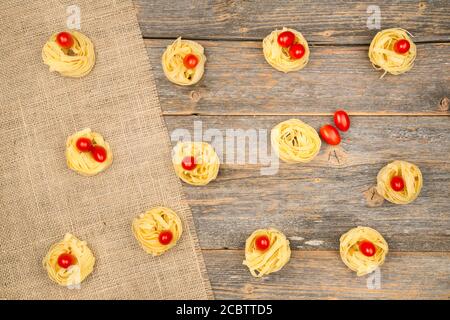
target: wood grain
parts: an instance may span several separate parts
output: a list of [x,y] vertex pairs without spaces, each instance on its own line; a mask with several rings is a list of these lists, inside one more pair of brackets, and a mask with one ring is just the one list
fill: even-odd
[[204,250],[204,257],[216,299],[450,299],[450,288],[448,282],[450,259],[450,253],[440,253],[390,252],[385,263],[380,269],[381,279],[379,289],[367,289],[368,276],[359,277],[345,266],[340,259],[338,252],[322,251],[294,251],[290,261],[283,269],[262,279],[253,278],[242,263],[245,253],[241,250]]
[[161,65],[161,57],[165,47],[172,41],[166,40],[146,40],[149,56],[151,60],[164,113],[185,115],[196,114],[220,115],[227,114],[243,115],[292,114],[319,114],[332,113],[338,108],[344,108],[353,114],[370,114],[379,115],[394,114],[417,115],[450,115],[449,111],[440,105],[441,100],[450,97],[450,63],[448,59],[450,55],[450,44],[436,44],[418,45],[419,52],[416,64],[411,71],[400,76],[387,75],[383,79],[379,79],[382,73],[373,69],[367,56],[367,46],[335,47],[315,46],[311,48],[312,56],[306,68],[298,72],[286,74],[275,70],[264,59],[260,42],[214,41],[199,41],[205,48],[208,61],[205,74],[200,83],[191,87],[178,86],[168,81],[163,73]]
[[450,26],[447,21],[450,14],[450,8],[447,1],[409,1],[395,2],[386,0],[378,1],[340,1],[336,0],[318,1],[311,0],[303,1],[290,0],[286,1],[274,1],[270,0],[248,1],[240,0],[232,1],[211,1],[201,0],[179,1],[163,1],[133,0],[138,13],[138,18],[143,35],[149,38],[171,38],[179,36],[195,39],[219,39],[260,40],[277,27],[289,26],[302,32],[310,43],[340,44],[369,44],[377,30],[369,30],[367,26],[367,20],[370,15],[367,11],[369,5],[379,5],[381,12],[381,28],[402,27],[414,34],[417,42],[430,41],[450,41]]
[[[204,187],[199,188],[183,184],[193,211],[201,245],[204,249],[242,248],[247,237],[255,228],[272,226],[282,230],[291,238],[293,247],[306,250],[329,249],[337,250],[340,235],[355,226],[362,225],[374,227],[384,235],[394,251],[448,251],[450,247],[450,223],[448,216],[450,205],[448,198],[450,187],[450,144],[450,123],[448,117],[352,117],[352,127],[343,137],[342,147],[345,151],[345,157],[341,157],[338,164],[334,154],[325,144],[316,159],[305,165],[280,164],[279,171],[274,175],[261,176],[260,169],[269,164],[222,164],[217,180]],[[420,197],[410,205],[398,206],[386,202],[379,208],[369,208],[362,193],[375,184],[378,171],[386,164],[396,159],[403,159],[417,164],[423,172],[424,184]],[[185,129],[192,133],[194,121],[201,121],[204,132],[210,129],[217,129],[224,134],[226,129],[265,129],[269,131],[273,126],[288,117],[249,117],[217,116],[191,117],[165,116],[166,122],[175,140],[177,129]],[[300,118],[316,128],[332,120],[330,116],[306,116]]]
[[[342,148],[332,149],[323,145],[319,156],[313,162],[303,165],[281,164],[275,175],[261,175],[260,169],[269,164],[223,164],[217,180],[202,188],[183,185],[192,208],[201,245],[216,298],[223,299],[450,299],[450,247],[449,195],[450,187],[450,113],[449,109],[450,65],[448,58],[450,53],[450,8],[447,1],[325,1],[242,1],[193,0],[172,2],[164,1],[134,0],[151,63],[167,125],[173,134],[184,128],[192,133],[193,121],[201,121],[204,130],[215,129],[222,134],[227,129],[271,129],[276,123],[296,116],[317,128],[332,121],[331,114],[339,107],[351,113],[352,127],[343,137]],[[380,78],[381,73],[373,69],[367,57],[368,45],[378,30],[367,28],[368,6],[374,4],[381,8],[381,28],[402,27],[411,32],[419,48],[415,67],[405,75]],[[371,226],[380,231],[388,241],[391,251],[382,270],[382,289],[367,290],[366,277],[358,277],[341,262],[337,252],[340,234],[357,225]],[[410,205],[398,206],[386,202],[380,207],[369,207],[363,193],[374,184],[379,169],[393,159],[403,159],[418,164],[424,176],[424,186],[419,198]],[[254,279],[242,264],[244,240],[254,229],[269,226],[279,228],[289,237],[293,251],[290,263],[280,272],[263,279]],[[311,46],[311,59],[305,70],[288,74],[279,73],[267,64],[262,53],[261,40],[274,29],[283,26],[293,27],[303,33]],[[198,41],[204,46],[208,60],[204,77],[196,86],[180,87],[169,82],[163,74],[160,60],[165,47],[179,36]],[[247,158],[255,154],[247,151]],[[230,153],[224,151],[225,160]]]

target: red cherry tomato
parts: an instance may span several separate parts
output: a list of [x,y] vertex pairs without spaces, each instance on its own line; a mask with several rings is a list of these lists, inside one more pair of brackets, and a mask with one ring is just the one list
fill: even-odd
[[74,265],[76,262],[76,258],[72,254],[66,253],[62,253],[58,258],[57,262],[60,267],[66,269],[72,265]]
[[270,244],[270,240],[267,235],[263,235],[258,237],[255,239],[255,245],[258,250],[263,251],[267,250],[269,248]]
[[92,143],[90,139],[85,137],[80,137],[76,142],[77,149],[82,152],[86,152],[91,150],[92,146]]
[[193,54],[189,54],[184,57],[183,62],[184,66],[189,69],[192,69],[196,67],[198,63],[198,58]]
[[172,240],[173,236],[172,232],[168,230],[164,231],[162,231],[159,235],[159,242],[164,245],[165,245],[169,244]]
[[303,45],[298,43],[292,45],[289,50],[290,57],[293,59],[299,59],[303,57],[305,53],[305,49]]
[[341,138],[339,133],[336,128],[331,125],[328,124],[323,126],[320,130],[320,134],[323,140],[327,143],[331,145],[336,145],[340,143],[341,142]]
[[290,31],[283,31],[285,32],[281,32],[278,36],[277,41],[280,46],[286,48],[290,47],[294,42],[295,40],[295,34]]
[[336,126],[339,130],[344,131],[344,132],[348,130],[350,126],[350,120],[348,114],[343,110],[339,110],[335,112],[334,117],[334,122]]
[[71,34],[67,32],[59,32],[56,37],[56,41],[58,44],[60,46],[67,49],[72,47],[74,42]]
[[397,41],[396,42],[394,45],[394,51],[400,54],[404,54],[408,52],[410,48],[410,44],[408,40],[404,39],[401,39]]
[[393,190],[398,192],[403,190],[404,188],[404,181],[402,177],[400,176],[393,176],[390,182],[391,187]]
[[107,157],[107,153],[106,149],[99,145],[96,145],[91,148],[91,152],[94,159],[98,162],[103,162],[105,161]]
[[376,252],[376,248],[374,244],[372,242],[365,240],[364,240],[359,243],[359,249],[362,254],[368,257],[369,257],[373,256]]
[[193,156],[187,156],[183,158],[181,164],[184,169],[190,171],[194,169],[195,169],[196,165],[197,165]]

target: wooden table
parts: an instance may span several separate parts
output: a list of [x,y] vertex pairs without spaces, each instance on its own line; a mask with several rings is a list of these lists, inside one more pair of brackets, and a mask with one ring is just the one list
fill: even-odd
[[[295,116],[317,128],[332,121],[332,113],[338,108],[345,108],[351,115],[352,127],[345,135],[337,156],[324,145],[318,157],[308,165],[281,164],[277,175],[260,175],[261,164],[223,164],[217,180],[204,187],[183,186],[194,214],[198,235],[216,298],[227,299],[361,299],[416,299],[421,298],[448,299],[450,295],[449,277],[450,273],[450,138],[449,105],[450,7],[447,1],[407,1],[393,4],[389,1],[375,1],[381,10],[381,28],[402,27],[412,32],[418,51],[415,67],[405,75],[380,77],[381,73],[374,70],[367,57],[368,45],[377,31],[366,28],[367,9],[374,1],[275,1],[271,0],[249,1],[168,1],[134,0],[140,25],[151,62],[166,122],[170,132],[178,128],[192,129],[195,121],[201,121],[204,131],[212,128],[224,133],[226,129],[269,129],[279,122]],[[367,289],[367,277],[358,277],[343,264],[338,253],[340,235],[358,225],[371,226],[384,234],[391,250],[381,270],[381,289]],[[419,198],[412,204],[401,206],[384,203],[381,207],[369,208],[362,193],[375,184],[377,171],[395,158],[410,161],[419,166],[424,176],[424,186]],[[253,278],[243,264],[245,239],[254,229],[275,226],[289,237],[293,251],[290,262],[280,271],[262,279]],[[261,41],[271,30],[287,25],[301,31],[310,44],[311,57],[306,69],[285,75],[273,69],[263,59]],[[165,47],[179,36],[197,41],[205,47],[207,58],[206,72],[200,83],[191,87],[180,87],[169,82],[163,74],[160,59]]]

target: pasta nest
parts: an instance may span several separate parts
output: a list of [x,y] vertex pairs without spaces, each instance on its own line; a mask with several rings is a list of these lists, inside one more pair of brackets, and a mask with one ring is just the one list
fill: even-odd
[[[63,240],[53,245],[52,246],[43,260],[43,265],[47,272],[50,279],[58,284],[62,286],[78,285],[92,272],[95,262],[95,257],[85,241],[81,241],[71,234],[67,233]],[[59,255],[66,253],[73,255],[76,259],[75,263],[67,268],[63,268],[59,266],[58,261]]]
[[56,41],[56,33],[51,36],[42,49],[42,58],[45,64],[49,66],[50,73],[51,72],[55,71],[66,77],[76,77],[74,78],[82,77],[90,73],[95,63],[95,53],[93,44],[90,39],[81,33],[73,30],[69,32],[71,34],[74,42],[73,46],[67,49],[60,46]]
[[[388,251],[388,245],[387,243],[380,233],[373,229],[368,227],[362,227],[361,226],[351,229],[340,237],[340,255],[342,260],[349,268],[357,273],[357,276],[362,276],[370,273],[383,264]],[[370,257],[366,256],[359,251],[359,243],[365,240],[369,241],[374,244],[376,251],[374,255]]]
[[[182,224],[180,219],[174,211],[165,207],[155,207],[143,214],[133,220],[132,225],[132,230],[135,237],[145,252],[154,256],[160,255],[175,246],[182,234]],[[167,230],[171,231],[173,237],[170,243],[166,245],[159,243],[159,234],[163,231],[167,231]]]
[[316,130],[312,127],[298,119],[290,119],[276,125],[271,131],[271,141],[272,147],[279,157],[282,160],[289,163],[305,163],[310,161],[317,155],[320,150],[321,144],[321,140]]
[[[370,60],[374,68],[378,70],[383,70],[385,71],[381,78],[387,73],[398,75],[408,71],[413,67],[416,56],[416,46],[410,37],[408,32],[406,30],[398,28],[392,28],[390,29],[382,30],[376,34],[371,43],[368,54]],[[410,42],[410,48],[408,52],[404,54],[400,54],[394,51],[395,42],[401,39],[404,39]]]
[[[289,241],[284,234],[277,230],[272,228],[267,229],[259,229],[253,232],[246,241],[245,250],[245,259],[242,263],[247,266],[254,277],[261,277],[280,270],[290,259],[291,252],[289,244]],[[255,241],[258,237],[265,235],[270,239],[270,246],[266,251],[261,251],[255,246]]]
[[[212,146],[205,142],[178,142],[173,151],[173,163],[176,174],[180,179],[189,184],[197,186],[206,185],[217,177],[219,171],[220,163],[219,157]],[[185,170],[182,165],[183,158],[190,156],[194,157],[196,166],[193,170]]]
[[[420,169],[414,164],[404,161],[396,160],[383,167],[379,172],[377,176],[377,192],[385,199],[395,204],[407,204],[415,200],[418,196],[421,190],[423,183],[422,175]],[[404,182],[404,189],[401,191],[397,191],[393,190],[390,183],[393,176],[399,176],[403,178]]]
[[[203,76],[206,57],[204,54],[204,48],[196,42],[188,40],[182,40],[180,37],[167,47],[162,56],[162,64],[163,70],[167,78],[172,82],[179,85],[192,85],[198,82]],[[189,54],[194,54],[198,59],[198,63],[195,68],[191,69],[186,68],[182,60]]]
[[[293,29],[283,27],[283,30],[274,30],[267,36],[263,40],[263,50],[264,56],[267,62],[273,67],[278,70],[286,73],[299,70],[305,67],[309,60],[310,51],[306,40],[301,33]],[[279,45],[277,40],[280,33],[285,31],[290,31],[295,35],[295,39],[294,43],[299,43],[303,45],[305,49],[305,53],[303,57],[299,59],[291,59],[289,52],[289,48],[284,48]]]
[[[93,132],[88,128],[87,128],[68,137],[66,143],[66,158],[67,166],[71,169],[84,176],[93,176],[107,169],[111,164],[113,160],[113,156],[109,145],[100,134]],[[91,139],[93,145],[99,145],[106,149],[107,155],[104,162],[99,162],[94,159],[90,152],[83,152],[79,150],[76,145],[77,140],[82,137],[85,137]]]

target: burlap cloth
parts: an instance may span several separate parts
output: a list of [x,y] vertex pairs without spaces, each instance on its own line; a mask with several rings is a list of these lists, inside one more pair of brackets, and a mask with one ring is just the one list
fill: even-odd
[[[149,61],[137,21],[133,5],[130,0],[117,0],[75,1],[81,9],[81,29],[94,43],[97,55],[96,65],[89,75],[81,79],[65,78],[48,71],[41,58],[41,49],[51,34],[66,28],[66,9],[73,1],[20,1],[7,0],[1,2],[0,17],[0,178],[0,299],[190,299],[211,298],[212,294],[198,243],[190,210],[184,198],[179,181],[173,171],[169,136],[163,120]],[[81,284],[81,289],[68,289],[52,283],[42,265],[42,259],[52,244],[62,239],[66,232],[72,233],[89,244],[97,259],[93,273]],[[131,232],[131,220],[137,215],[156,205],[169,206],[182,217],[184,232],[177,246],[159,258],[148,255],[139,247]],[[113,165],[106,171],[94,177],[83,177],[67,168],[64,152],[66,136],[87,127],[101,133],[110,144],[114,155]]]

